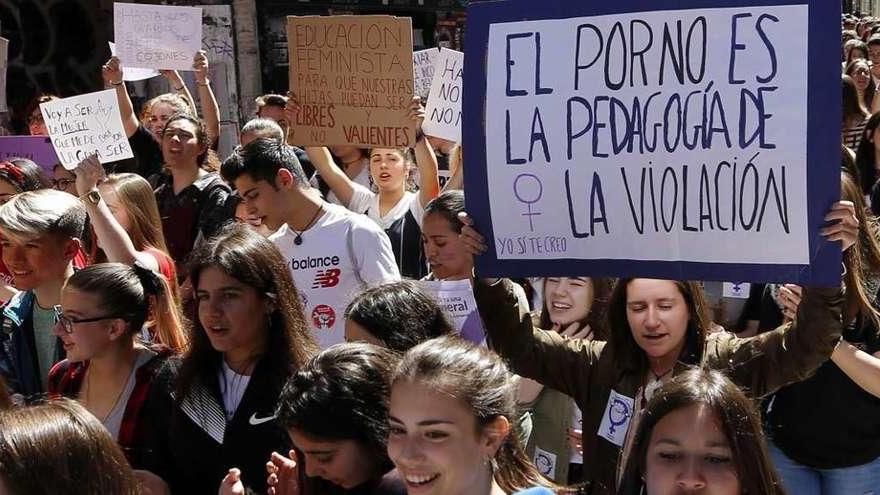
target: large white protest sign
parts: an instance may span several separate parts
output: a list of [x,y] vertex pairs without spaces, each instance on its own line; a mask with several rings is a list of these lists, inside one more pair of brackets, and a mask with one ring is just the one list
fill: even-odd
[[441,50],[437,48],[420,50],[413,53],[413,73],[414,95],[420,97],[424,103],[428,98],[434,72],[436,59]]
[[485,343],[486,333],[474,297],[470,280],[461,280],[457,281],[423,281],[419,282],[424,290],[434,298],[453,327],[463,339],[478,343]]
[[792,1],[790,5],[743,5],[736,0],[721,0],[711,8],[682,8],[674,1],[659,1],[651,12],[641,3],[622,0],[618,6],[548,0],[544,9],[523,0],[477,3],[469,14],[469,68],[465,76],[466,146],[478,149],[467,177],[469,208],[494,248],[476,267],[485,274],[528,276],[569,273],[626,274],[717,280],[813,280],[828,283],[839,277],[839,246],[824,241],[819,234],[825,214],[837,195],[837,172],[829,164],[839,162],[839,99],[825,98],[838,85],[839,69],[826,45],[838,41],[826,19],[833,17],[834,5]]
[[[154,69],[144,68],[128,67],[122,66],[123,74],[123,81],[139,81],[151,78],[160,75],[159,71]],[[111,55],[116,56],[115,42],[108,42],[111,54]]]
[[8,50],[9,40],[0,37],[0,112],[7,112],[6,86],[8,63]]
[[202,34],[202,9],[195,7],[185,7],[158,5],[114,3],[114,33],[117,52],[122,65],[141,68],[192,70],[193,58],[201,46]]
[[59,160],[66,169],[73,169],[82,160],[92,154],[97,153],[102,164],[133,157],[122,123],[115,90],[110,89],[42,103],[40,107],[51,141]]
[[429,95],[425,111],[423,130],[425,134],[456,142],[461,142],[463,67],[463,53],[444,48],[437,58]]

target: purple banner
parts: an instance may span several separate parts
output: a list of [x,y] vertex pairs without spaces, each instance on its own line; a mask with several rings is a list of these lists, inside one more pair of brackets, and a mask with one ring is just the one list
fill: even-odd
[[32,160],[43,168],[48,173],[51,178],[54,166],[59,162],[49,137],[47,136],[0,136],[0,160],[6,160],[12,157],[18,157],[27,158]]

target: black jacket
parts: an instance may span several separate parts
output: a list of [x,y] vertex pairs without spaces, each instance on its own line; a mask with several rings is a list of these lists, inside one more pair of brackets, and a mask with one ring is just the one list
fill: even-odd
[[148,406],[149,415],[155,423],[152,431],[156,432],[150,450],[148,469],[160,476],[169,484],[173,495],[215,495],[223,478],[231,467],[241,468],[243,481],[246,487],[258,493],[266,493],[266,464],[272,451],[286,453],[292,448],[289,436],[274,418],[274,413],[280,391],[288,376],[272,372],[262,360],[257,365],[232,420],[226,421],[217,371],[210,383],[194,385],[184,400],[178,401],[173,397],[179,363],[172,363],[161,372],[153,388]]

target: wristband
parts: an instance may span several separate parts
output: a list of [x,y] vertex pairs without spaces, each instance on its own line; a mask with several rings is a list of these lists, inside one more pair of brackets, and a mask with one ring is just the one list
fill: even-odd
[[181,85],[180,87],[174,87],[175,91],[182,91],[185,87],[185,85]]
[[197,85],[200,86],[206,87],[210,85],[211,83],[211,81],[207,79],[206,80],[204,83],[196,82]]
[[111,82],[109,83],[113,86],[119,86],[123,84],[123,80],[118,81],[120,82]]

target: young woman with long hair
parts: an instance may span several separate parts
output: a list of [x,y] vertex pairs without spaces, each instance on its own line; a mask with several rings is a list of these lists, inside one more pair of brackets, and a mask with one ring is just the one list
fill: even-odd
[[[831,354],[840,336],[842,303],[839,288],[804,290],[804,301],[794,322],[753,338],[740,339],[726,332],[710,333],[711,323],[700,285],[695,282],[635,278],[620,280],[612,293],[609,304],[610,337],[608,341],[569,340],[555,332],[536,328],[528,317],[518,310],[510,281],[480,281],[474,291],[488,332],[490,345],[509,361],[515,372],[571,396],[583,413],[583,456],[591,461],[585,465],[585,479],[593,493],[607,493],[616,490],[621,468],[630,451],[632,435],[648,400],[661,385],[687,365],[701,365],[728,370],[736,383],[747,388],[753,397],[768,396],[783,386],[800,380],[819,367]],[[829,241],[842,241],[843,248],[851,248],[860,230],[852,202],[841,201],[833,206],[826,219],[834,223],[822,232]],[[483,237],[469,225],[462,230],[462,238],[476,254],[486,250]]]
[[[876,218],[868,213],[858,184],[847,172],[841,172],[841,197],[853,202],[861,227],[855,245],[844,253],[845,308],[843,314],[843,339],[826,362],[808,379],[781,389],[768,401],[765,415],[768,435],[771,439],[770,450],[786,489],[792,494],[815,493],[826,495],[839,495],[880,490],[880,311],[878,307],[878,292],[880,288],[880,227]],[[797,296],[789,304],[788,312],[798,311]]]
[[[391,148],[373,147],[369,154],[369,170],[377,192],[355,182],[335,164],[329,150],[324,147],[307,147],[306,151],[311,162],[341,203],[354,212],[366,214],[388,233],[401,276],[418,279],[428,273],[420,240],[424,207],[439,194],[438,165],[434,152],[421,130],[424,111],[416,97],[410,107],[410,116],[417,124],[417,138],[414,148]],[[410,191],[408,185],[417,167],[419,176],[419,192]],[[288,104],[289,108],[297,109],[295,105]]]
[[403,478],[409,494],[456,495],[465,493],[473,495],[505,495],[536,486],[556,488],[554,484],[543,477],[525,455],[517,430],[516,383],[502,359],[484,347],[453,337],[441,337],[421,344],[407,351],[393,373],[389,414],[388,454]]
[[[541,473],[561,484],[577,485],[583,478],[583,465],[581,412],[572,399],[559,391],[544,387],[541,383],[523,377],[520,382],[518,392],[518,401],[531,412],[532,428],[525,451],[533,460]],[[607,320],[608,301],[613,287],[613,280],[599,277],[548,277],[544,279],[542,308],[537,317],[538,328],[548,328],[569,339],[608,340]]]
[[299,294],[292,281],[284,259],[272,242],[242,225],[231,225],[212,240],[196,249],[190,260],[189,273],[196,296],[197,307],[189,349],[178,365],[165,367],[163,387],[154,388],[151,417],[156,420],[151,471],[163,478],[175,493],[214,495],[230,467],[239,467],[245,485],[260,493],[266,492],[265,464],[273,451],[288,452],[291,443],[287,433],[275,418],[277,400],[286,381],[316,353],[317,348],[302,314]]
[[[50,395],[76,399],[96,417],[118,441],[134,466],[143,466],[149,435],[148,418],[144,417],[144,404],[159,370],[169,356],[186,348],[185,336],[177,306],[166,280],[155,272],[137,263],[132,266],[116,263],[104,263],[90,266],[76,272],[68,279],[62,291],[60,305],[55,308],[57,321],[53,333],[62,340],[67,357],[49,371],[48,388]],[[157,341],[165,342],[166,346],[149,346],[142,344],[138,337],[142,329],[151,317]]]
[[228,198],[230,189],[217,172],[216,158],[210,153],[207,129],[201,120],[184,114],[178,114],[168,120],[162,133],[162,149],[166,171],[149,177],[153,187],[161,218],[163,231],[170,255],[179,265],[183,264],[188,254],[199,244],[216,234],[233,216]]
[[648,404],[633,443],[633,449],[625,468],[618,495],[662,495],[672,493],[706,493],[730,495],[758,494],[767,495],[785,495],[768,453],[759,415],[752,401],[731,381],[718,371],[695,367],[677,375],[660,389]]
[[170,283],[173,297],[178,297],[177,272],[174,261],[168,253],[157,203],[150,184],[139,175],[128,173],[105,176],[103,167],[94,154],[81,162],[76,169],[76,184],[78,195],[88,199],[84,202],[101,251],[96,262],[106,261],[130,264],[137,262],[163,275]]
[[[843,144],[852,150],[856,150],[859,147],[869,113],[867,108],[863,103],[860,93],[853,78],[845,74],[842,78],[842,101],[843,109],[842,138]],[[866,77],[870,80],[870,74]]]

